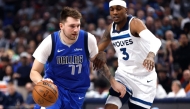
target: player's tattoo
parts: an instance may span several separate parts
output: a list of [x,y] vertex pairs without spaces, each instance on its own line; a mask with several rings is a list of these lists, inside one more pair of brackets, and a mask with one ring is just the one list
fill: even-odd
[[113,77],[110,72],[109,69],[105,63],[103,67],[101,67],[103,68],[98,71],[105,76],[108,80],[109,82]]
[[100,42],[98,43],[100,44],[105,42],[111,40],[109,27],[108,29],[106,29],[103,35],[103,37],[102,37]]

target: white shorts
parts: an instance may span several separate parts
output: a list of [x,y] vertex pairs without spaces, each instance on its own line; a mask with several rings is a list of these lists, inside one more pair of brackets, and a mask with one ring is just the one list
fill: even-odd
[[[150,74],[145,76],[139,76],[128,74],[125,73],[127,72],[118,73],[116,72],[115,78],[118,82],[119,81],[125,85],[127,89],[127,92],[130,94],[129,101],[134,104],[148,109],[150,108],[152,104],[156,94],[156,92],[157,76],[156,72],[150,72]],[[107,104],[114,104],[118,106],[120,109],[123,104],[119,98],[120,97],[117,97],[109,95],[107,100],[106,103]],[[123,75],[124,74],[126,75]]]

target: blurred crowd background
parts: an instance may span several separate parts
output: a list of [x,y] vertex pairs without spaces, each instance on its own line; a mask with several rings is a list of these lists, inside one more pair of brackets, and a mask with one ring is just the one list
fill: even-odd
[[[29,109],[33,107],[34,103],[31,93],[34,85],[30,80],[29,75],[33,59],[32,55],[34,51],[44,38],[45,38],[51,33],[59,30],[59,16],[60,12],[64,6],[69,6],[78,10],[82,13],[83,17],[81,20],[81,29],[85,30],[95,35],[97,42],[99,42],[105,29],[112,21],[109,15],[109,0],[0,0],[0,109],[5,108],[15,108],[17,107],[25,109]],[[133,15],[142,20],[150,31],[162,41],[162,45],[155,60],[156,64],[156,71],[158,75],[157,94],[156,98],[160,99],[170,97],[190,97],[190,0],[126,0],[129,14]],[[98,72],[93,70],[91,64],[90,80],[91,78],[91,85],[86,95],[87,98],[103,98],[107,97],[108,92],[110,85],[108,81]],[[106,49],[107,55],[107,64],[113,74],[117,67],[117,59],[112,44]]]

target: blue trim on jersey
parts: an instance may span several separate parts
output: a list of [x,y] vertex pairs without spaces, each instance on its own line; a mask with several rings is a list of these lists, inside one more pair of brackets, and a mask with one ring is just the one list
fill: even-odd
[[123,35],[114,37],[111,37],[111,40],[116,40],[125,38],[132,37],[128,34]]
[[133,94],[131,90],[126,86],[127,92],[130,92],[128,93]]
[[145,101],[131,96],[130,99],[137,102],[150,106],[153,104],[149,102],[147,102]]

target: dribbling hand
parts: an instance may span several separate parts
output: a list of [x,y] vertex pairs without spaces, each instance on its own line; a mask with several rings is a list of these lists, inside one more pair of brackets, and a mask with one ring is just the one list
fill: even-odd
[[[39,82],[44,81],[45,82],[49,82],[53,83],[53,80],[49,78],[43,78],[43,79],[39,81]],[[38,83],[38,82],[37,82],[37,83]]]

